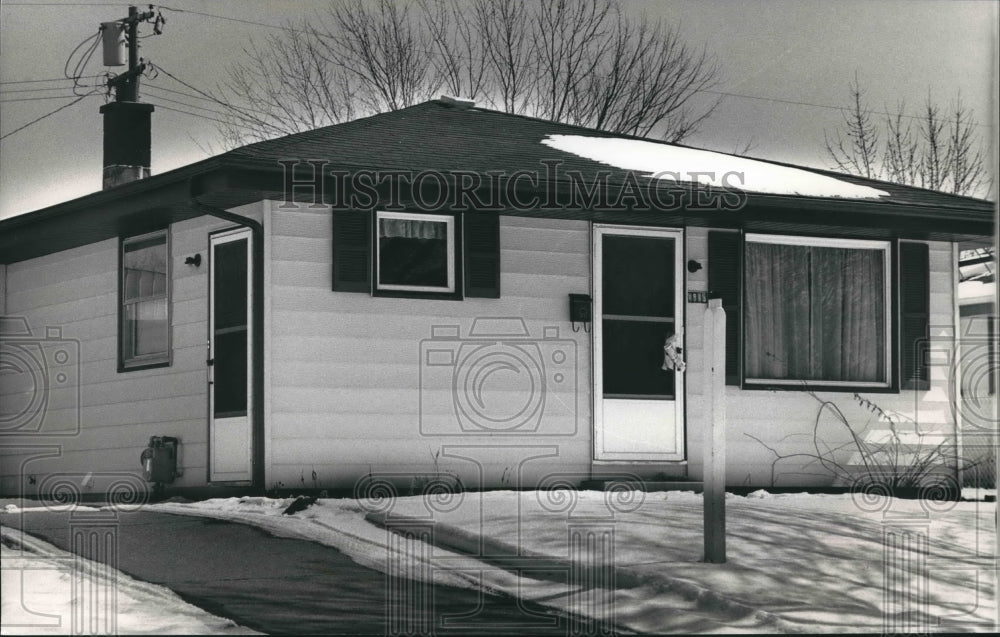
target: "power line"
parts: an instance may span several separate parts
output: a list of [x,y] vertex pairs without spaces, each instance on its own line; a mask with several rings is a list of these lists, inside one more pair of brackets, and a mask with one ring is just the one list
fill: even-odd
[[[146,89],[152,89],[182,96],[192,99],[195,99],[216,104],[222,104],[216,99],[212,99],[191,93],[175,90],[151,83],[156,80],[150,80],[146,85]],[[257,108],[249,107],[240,107],[250,113],[259,113],[265,116],[269,116],[271,112]],[[236,110],[234,106],[229,110]]]
[[289,27],[282,26],[226,16],[198,11],[185,9],[178,9],[161,5],[154,5],[161,9],[176,12],[188,13],[229,21],[265,27],[298,33],[308,33],[305,31]]
[[[62,77],[56,78],[39,79],[27,80],[18,80],[0,81],[0,85],[19,84],[39,83],[48,82],[55,82],[53,81],[63,82],[72,80],[72,78]],[[81,76],[81,79],[86,78],[98,77],[102,74],[97,74],[89,76]]]
[[[0,99],[0,103],[24,102],[57,99],[63,99],[74,96],[74,94],[70,94],[68,95],[58,95],[41,97],[21,98]],[[90,93],[82,95],[85,96],[91,94]]]
[[[708,89],[697,89],[692,92],[712,94],[728,97],[815,108],[820,108],[845,112],[850,110],[846,107],[795,100]],[[309,32],[300,29],[200,11],[156,5],[160,9],[181,13],[187,13],[227,21],[304,34]],[[204,96],[202,97],[175,91],[188,97],[210,101],[257,121],[261,119],[249,115],[243,110],[213,96],[181,80],[161,67],[156,67],[174,80]],[[29,3],[7,2],[6,5],[21,6],[53,6],[57,5],[80,6],[126,6],[126,3]],[[901,115],[907,119],[920,121],[924,118],[919,116],[871,110],[875,114],[889,116]],[[0,82],[0,84],[29,83],[61,80],[65,78],[54,78],[50,80],[32,80]],[[533,65],[529,64],[520,65],[522,69],[538,70],[541,66],[537,62]],[[282,132],[277,126],[264,122],[260,122],[277,131]],[[74,53],[90,39],[90,37],[75,48]],[[943,122],[955,121],[942,117]],[[77,85],[77,78],[67,78],[73,80]],[[27,98],[31,99],[49,99],[47,98]],[[983,124],[976,124],[978,128]],[[96,75],[87,77],[100,77]]]
[[[732,97],[788,104],[793,105],[815,107],[843,111],[850,111],[848,107],[830,105],[776,98],[765,97],[743,94],[721,91],[706,89],[701,89],[694,91]],[[924,120],[922,116],[907,115],[900,113],[892,113],[887,111],[869,110],[866,109],[869,113],[893,117],[900,115],[905,118],[916,120]],[[956,122],[952,119],[942,118],[941,121],[946,122]],[[980,124],[975,125],[979,127],[984,126]]]
[[179,105],[195,109],[202,110],[217,116],[224,117],[226,114],[207,108],[190,104],[177,100],[162,96],[152,96],[154,99],[167,101]]
[[129,6],[129,2],[103,3],[66,2],[4,2],[4,6],[21,6],[25,7],[36,6],[91,6],[95,7],[106,6]]
[[268,122],[226,102],[180,79],[159,65],[154,65],[150,63],[150,67],[157,71],[161,71],[170,78],[202,95],[206,98],[223,106],[235,112],[252,121],[256,122],[261,125],[266,126],[279,133],[285,134],[285,131],[274,125]]
[[224,120],[210,117],[196,113],[189,112],[184,110],[166,106],[155,102],[149,102],[158,108],[170,111],[181,113],[200,118],[224,124],[230,124]]
[[96,92],[96,91],[78,97],[72,101],[50,112],[45,114],[6,134],[0,136],[0,140],[4,139],[28,127],[77,103]]
[[72,87],[63,86],[61,87],[42,88],[22,89],[0,89],[0,94],[25,93],[52,92],[50,91],[65,91],[70,89]]
[[146,89],[153,89],[179,95],[194,99],[215,103],[216,103],[216,100],[211,99],[194,94],[176,90],[152,84],[153,80],[149,80],[146,85]]
[[[742,99],[747,99],[792,105],[820,108],[845,112],[850,112],[848,107],[786,99],[752,95],[706,89],[694,89],[693,93],[706,93]],[[174,8],[161,5],[155,5],[160,9],[177,12],[194,14],[212,18],[282,30],[295,33],[307,34],[310,32],[304,30],[216,14],[192,10]],[[871,113],[890,117],[898,115],[911,120],[921,121],[924,117],[918,116],[872,110]],[[517,66],[522,70],[540,71],[541,67],[540,61],[533,64],[525,63]],[[455,54],[467,60],[473,61],[470,55]],[[955,120],[942,118],[942,122],[954,122]],[[423,53],[434,54],[433,51],[424,50]],[[977,123],[975,126],[982,128],[986,125]],[[222,104],[230,108],[235,108],[226,104]]]

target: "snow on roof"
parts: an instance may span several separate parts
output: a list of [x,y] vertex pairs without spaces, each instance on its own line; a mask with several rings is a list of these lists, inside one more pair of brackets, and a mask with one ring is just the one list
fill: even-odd
[[810,171],[727,154],[636,139],[550,134],[541,142],[552,148],[623,169],[646,173],[648,177],[763,193],[858,199],[871,199],[890,196],[888,192],[871,187],[852,183]]

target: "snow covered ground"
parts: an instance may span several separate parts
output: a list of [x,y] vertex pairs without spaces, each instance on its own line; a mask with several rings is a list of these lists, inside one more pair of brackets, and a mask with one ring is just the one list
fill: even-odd
[[[643,632],[815,632],[992,631],[996,614],[994,503],[913,501],[871,496],[754,493],[727,497],[728,562],[724,564],[702,563],[702,496],[689,492],[605,492],[557,490],[553,491],[506,491],[364,500],[325,499],[291,516],[281,515],[290,500],[251,497],[153,505],[151,510],[213,517],[255,525],[280,536],[310,539],[338,548],[362,564],[382,570],[389,568],[438,583],[498,590]],[[404,523],[433,529],[438,546],[433,549],[418,541],[403,541],[365,516],[391,526]],[[508,564],[520,556],[528,556],[545,571],[532,577],[517,577]],[[507,568],[498,568],[498,555],[508,558]],[[600,544],[607,537],[614,550]]]
[[[258,634],[229,620],[217,617],[185,602],[167,588],[136,580],[120,572],[108,570],[102,565],[76,557],[46,542],[5,527],[0,527],[0,616],[0,634],[83,634],[116,632],[122,634]],[[99,603],[82,608],[79,595],[90,594],[93,600],[108,602],[111,590],[117,590],[113,607]],[[86,591],[74,595],[73,579],[76,575]],[[82,622],[74,626],[72,613],[76,613]],[[17,507],[7,507],[10,512],[18,511]],[[113,608],[113,618],[105,610]]]

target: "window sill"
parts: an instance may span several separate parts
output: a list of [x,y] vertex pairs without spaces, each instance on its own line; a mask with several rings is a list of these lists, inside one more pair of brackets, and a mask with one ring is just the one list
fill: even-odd
[[147,361],[128,364],[123,364],[119,363],[117,371],[119,373],[166,367],[171,366],[171,362],[168,358],[167,360]]
[[678,460],[665,460],[661,459],[643,460],[619,460],[591,459],[591,464],[597,466],[643,465],[660,465],[683,466],[688,465],[688,460],[684,459]]
[[891,385],[883,386],[864,385],[811,383],[805,381],[793,384],[781,383],[765,383],[756,382],[752,383],[744,382],[738,389],[752,391],[760,390],[767,391],[798,391],[857,393],[899,393],[899,388]]
[[452,300],[459,301],[463,300],[463,295],[459,292],[429,292],[417,291],[395,290],[382,290],[374,289],[371,294],[373,297],[396,298],[421,299],[438,300]]

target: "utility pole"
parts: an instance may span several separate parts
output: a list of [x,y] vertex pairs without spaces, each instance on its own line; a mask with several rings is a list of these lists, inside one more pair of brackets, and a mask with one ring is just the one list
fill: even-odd
[[154,105],[139,102],[139,85],[141,76],[148,66],[139,56],[138,31],[139,24],[155,18],[154,33],[161,34],[161,26],[166,20],[149,5],[149,11],[141,12],[134,6],[129,7],[127,18],[102,24],[105,66],[121,66],[126,63],[122,58],[123,34],[128,54],[128,70],[107,80],[107,86],[115,91],[115,101],[103,105],[100,110],[104,117],[104,130],[103,187],[106,189],[151,176],[151,115],[154,110]]
[[[140,61],[138,54],[138,24],[158,16],[150,7],[149,11],[140,13],[135,6],[129,6],[128,17],[120,21],[125,26],[127,34],[126,38],[128,49],[128,71],[108,80],[107,85],[116,90],[116,102],[139,102],[139,79],[146,68],[146,64]],[[159,24],[163,17],[159,17],[153,31],[159,34]]]

